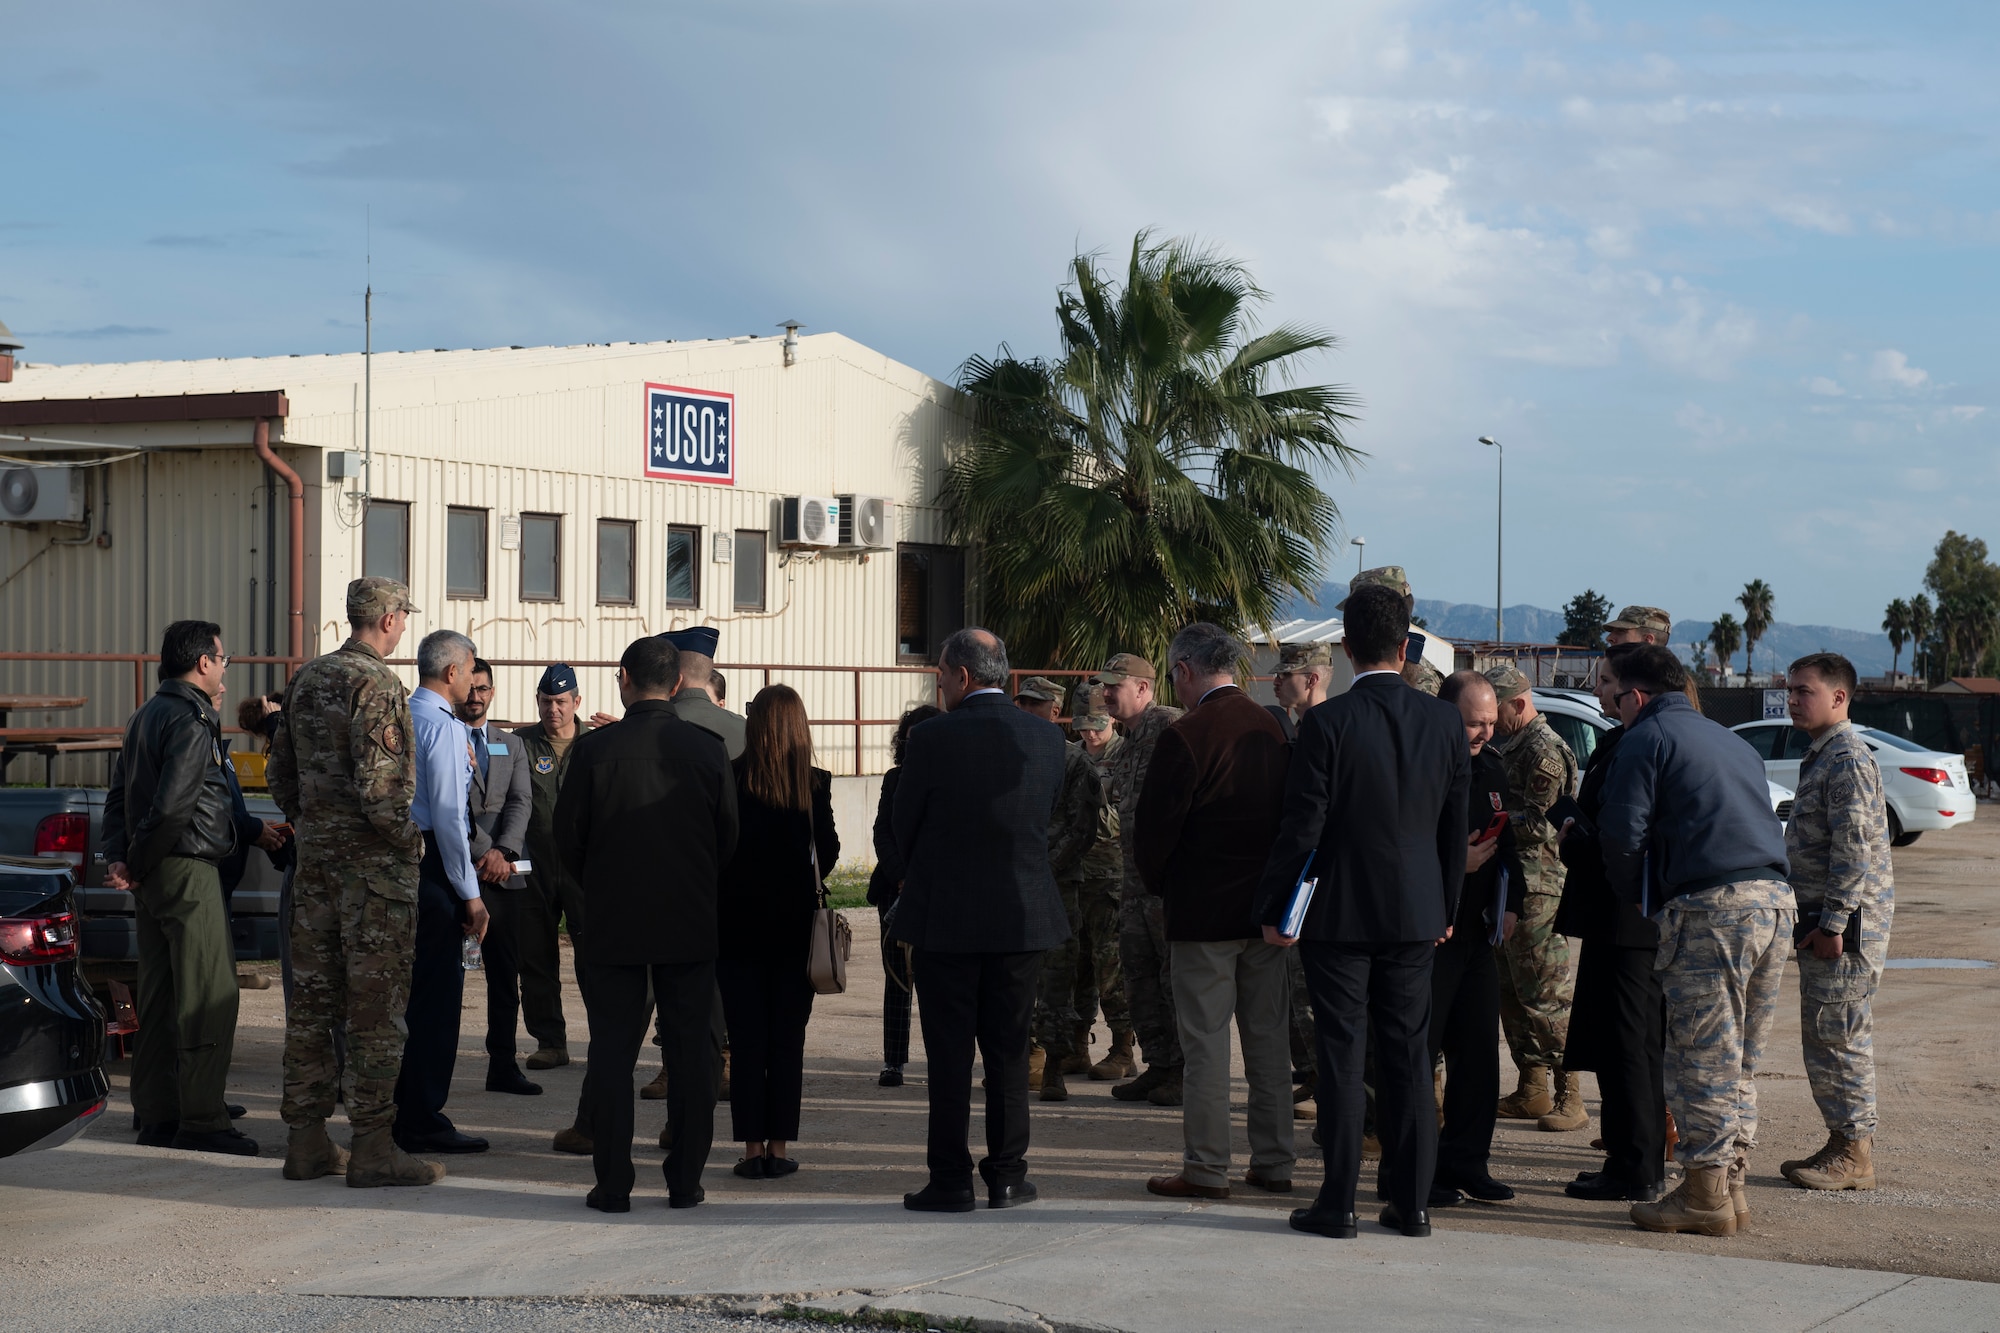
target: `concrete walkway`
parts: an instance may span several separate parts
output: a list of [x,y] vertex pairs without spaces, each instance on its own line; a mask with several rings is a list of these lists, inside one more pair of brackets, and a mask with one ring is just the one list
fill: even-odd
[[[715,1308],[903,1312],[984,1329],[1371,1329],[1732,1328],[1766,1330],[2000,1329],[2000,1285],[1453,1230],[1454,1213],[1439,1213],[1433,1239],[1406,1240],[1365,1221],[1360,1238],[1342,1243],[1293,1234],[1270,1207],[1138,1205],[1053,1201],[1009,1211],[937,1218],[908,1214],[894,1198],[814,1195],[764,1203],[727,1199],[673,1213],[657,1190],[635,1196],[632,1214],[607,1218],[586,1209],[574,1189],[454,1176],[434,1189],[349,1191],[341,1181],[283,1182],[273,1160],[194,1157],[87,1139],[55,1153],[0,1162],[0,1193],[10,1268],[60,1279],[68,1257],[105,1275],[102,1259],[49,1253],[65,1244],[121,1254],[136,1286],[198,1278],[197,1290],[414,1297],[641,1297]],[[50,1184],[46,1168],[61,1159],[61,1184]],[[642,1163],[641,1190],[658,1185]]]

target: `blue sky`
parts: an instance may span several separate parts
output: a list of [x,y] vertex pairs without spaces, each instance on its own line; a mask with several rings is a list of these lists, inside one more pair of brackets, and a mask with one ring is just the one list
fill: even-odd
[[44,362],[330,351],[358,347],[366,217],[372,216],[378,347],[459,347],[768,333],[784,317],[842,332],[945,379],[972,352],[1050,350],[1054,288],[1077,248],[1119,255],[1139,227],[1199,237],[1246,261],[1272,296],[1267,317],[1328,328],[1344,341],[1310,376],[1351,385],[1366,403],[1352,440],[1371,457],[1335,494],[1373,563],[1405,564],[1421,597],[1486,601],[1492,588],[1493,434],[1508,446],[1507,601],[1557,606],[1582,587],[1707,618],[1754,576],[1775,586],[1780,620],[1874,629],[1889,598],[1917,590],[1929,549],[1948,526],[1996,541],[2000,237],[1992,6],[1342,3],[1338,5],[805,3],[351,4],[334,9],[221,3],[36,5],[0,0],[8,54],[8,131],[0,175],[0,315]]

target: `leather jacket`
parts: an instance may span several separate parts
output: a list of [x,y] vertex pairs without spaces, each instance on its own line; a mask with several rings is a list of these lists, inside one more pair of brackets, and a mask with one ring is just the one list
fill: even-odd
[[104,826],[107,861],[125,861],[134,877],[144,879],[169,855],[217,863],[230,855],[237,842],[233,799],[223,764],[219,717],[206,693],[183,681],[169,679],[129,721],[106,799]]

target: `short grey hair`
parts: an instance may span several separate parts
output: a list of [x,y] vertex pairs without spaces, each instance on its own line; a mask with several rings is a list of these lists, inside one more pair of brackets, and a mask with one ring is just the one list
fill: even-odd
[[974,626],[958,630],[945,639],[939,658],[940,667],[963,668],[967,671],[973,684],[979,687],[1005,688],[1010,670],[1004,641],[984,628]]
[[1239,663],[1248,656],[1248,650],[1242,642],[1219,626],[1208,622],[1196,622],[1180,630],[1171,642],[1168,654],[1168,663],[1184,662],[1196,673],[1203,676],[1234,674]]
[[420,679],[440,679],[451,666],[476,657],[476,645],[466,635],[447,629],[440,629],[427,634],[419,644],[416,656]]

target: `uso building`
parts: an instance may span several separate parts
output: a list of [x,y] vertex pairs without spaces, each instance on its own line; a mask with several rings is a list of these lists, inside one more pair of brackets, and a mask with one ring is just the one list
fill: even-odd
[[[963,411],[950,387],[837,334],[716,340],[92,365],[17,364],[0,389],[1,631],[8,649],[72,654],[153,652],[165,624],[187,616],[220,621],[231,653],[293,659],[329,650],[344,638],[343,589],[352,577],[376,573],[406,580],[421,611],[410,633],[459,629],[498,663],[495,716],[532,720],[536,663],[613,661],[633,637],[694,625],[716,625],[730,678],[730,706],[738,711],[767,678],[799,688],[814,719],[821,762],[843,773],[882,771],[889,729],[852,720],[890,718],[931,690],[919,667],[967,616],[967,565],[931,501]],[[131,663],[0,662],[0,691],[86,698],[59,716],[16,713],[11,726],[119,726],[134,703]],[[232,699],[282,682],[282,664],[235,664],[229,672]],[[618,708],[611,669],[579,668],[585,711]]]

